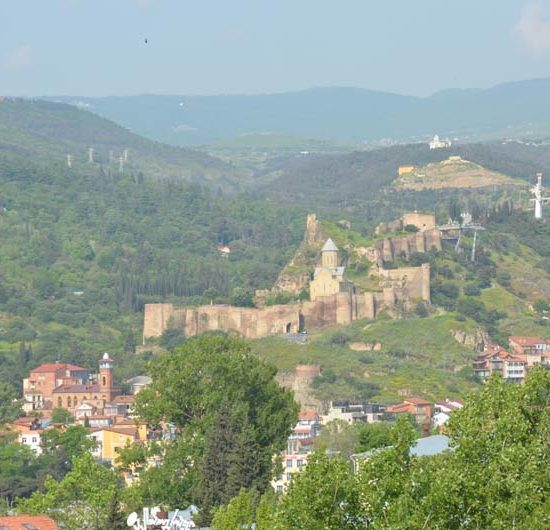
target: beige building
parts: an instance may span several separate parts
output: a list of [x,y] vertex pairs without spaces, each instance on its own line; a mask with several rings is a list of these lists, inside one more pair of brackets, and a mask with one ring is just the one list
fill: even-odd
[[321,265],[315,269],[314,278],[310,283],[310,300],[314,301],[322,297],[331,296],[340,293],[352,293],[354,289],[353,283],[344,279],[345,267],[340,265],[339,254],[338,248],[330,237],[326,242],[321,251]]

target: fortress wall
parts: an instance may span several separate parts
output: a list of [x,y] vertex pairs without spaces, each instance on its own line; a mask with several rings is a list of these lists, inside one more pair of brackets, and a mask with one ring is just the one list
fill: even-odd
[[143,340],[148,339],[146,338],[160,337],[166,328],[168,327],[169,319],[174,316],[174,308],[172,304],[145,304],[144,311],[144,321]]
[[379,269],[379,273],[382,278],[387,278],[388,280],[397,282],[404,281],[404,287],[408,295],[412,298],[421,298],[430,303],[430,266],[427,262],[419,267],[408,267],[396,269]]
[[356,295],[356,319],[365,318],[374,319],[376,314],[375,301],[375,297],[373,292],[366,292],[361,294]]
[[336,295],[336,324],[346,325],[351,323],[356,317],[353,310],[355,304],[356,296],[350,292],[343,292]]
[[185,329],[186,335],[193,336],[209,331],[226,330],[224,331],[235,330],[246,338],[254,339],[276,333],[286,333],[287,329],[292,333],[298,332],[300,323],[300,304],[290,304],[272,306],[261,308],[245,308],[229,306],[203,306],[186,310]]
[[412,225],[417,227],[421,232],[435,228],[436,224],[435,219],[435,215],[431,214],[424,214],[415,212],[403,214],[402,219],[403,226]]
[[426,245],[427,251],[429,251],[433,248],[440,251],[442,248],[442,237],[440,229],[429,230],[425,235]]
[[424,233],[420,232],[418,232],[415,236],[415,248],[416,252],[426,253],[426,237]]
[[392,261],[403,252],[406,257],[415,252],[424,253],[434,249],[441,250],[442,246],[441,239],[441,232],[437,229],[431,229],[402,237],[390,238],[386,238],[377,242],[376,247],[381,254],[383,261]]

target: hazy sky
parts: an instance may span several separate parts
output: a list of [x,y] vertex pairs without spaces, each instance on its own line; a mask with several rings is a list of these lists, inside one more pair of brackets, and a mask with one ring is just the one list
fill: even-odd
[[358,86],[415,95],[427,95],[441,88],[485,87],[507,81],[550,76],[550,0],[151,0],[0,0],[0,94],[19,95],[122,95],[147,93],[180,94],[257,93],[292,90],[321,86]]

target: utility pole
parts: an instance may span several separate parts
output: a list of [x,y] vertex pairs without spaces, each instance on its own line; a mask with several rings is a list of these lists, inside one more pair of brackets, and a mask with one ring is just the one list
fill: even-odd
[[92,164],[94,161],[93,155],[94,153],[94,149],[90,147],[88,150],[88,163]]
[[124,161],[124,162],[128,162],[128,149],[124,149],[123,153]]
[[122,173],[124,172],[124,158],[125,157],[121,156],[119,158],[119,172]]
[[73,158],[71,154],[67,154],[66,158],[67,162],[67,166],[68,168],[72,168],[72,162]]

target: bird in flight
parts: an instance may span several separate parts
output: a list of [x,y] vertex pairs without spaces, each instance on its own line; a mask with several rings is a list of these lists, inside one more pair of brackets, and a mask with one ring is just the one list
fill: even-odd
[[146,37],[144,40],[145,44],[149,43],[148,42],[148,40]]

